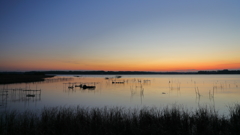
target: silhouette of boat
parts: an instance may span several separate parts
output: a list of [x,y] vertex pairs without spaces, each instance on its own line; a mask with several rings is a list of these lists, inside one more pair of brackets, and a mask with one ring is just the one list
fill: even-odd
[[82,85],[82,88],[85,89],[95,89],[96,87],[97,86],[92,86]]
[[33,94],[27,94],[26,97],[35,97],[35,95]]

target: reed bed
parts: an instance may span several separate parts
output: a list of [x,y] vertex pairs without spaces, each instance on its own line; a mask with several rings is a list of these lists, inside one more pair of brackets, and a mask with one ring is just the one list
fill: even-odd
[[81,134],[86,135],[96,135],[100,134],[109,135],[124,135],[128,134],[135,135],[153,134],[180,135],[240,135],[240,104],[236,104],[230,107],[229,106],[230,115],[226,117],[224,116],[219,116],[217,112],[212,109],[207,107],[198,109],[194,111],[189,111],[180,106],[166,107],[161,109],[152,107],[153,108],[144,107],[140,109],[135,109],[120,107],[87,108],[85,107],[64,107],[44,108],[40,113],[40,115],[31,111],[26,111],[22,113],[18,113],[17,111],[13,111],[1,113],[0,120],[0,135],[22,135],[20,134],[29,135],[46,135],[50,134],[63,135],[67,134],[70,135],[77,135]]

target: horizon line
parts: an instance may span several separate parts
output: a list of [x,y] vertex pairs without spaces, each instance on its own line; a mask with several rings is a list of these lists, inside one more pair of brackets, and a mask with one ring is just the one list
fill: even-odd
[[155,73],[160,72],[164,73],[169,72],[177,72],[181,73],[181,71],[183,73],[190,72],[192,73],[202,71],[225,71],[223,70],[228,71],[240,71],[240,69],[219,69],[215,70],[202,70],[186,71],[182,70],[182,71],[181,70],[171,71],[136,71],[138,70],[134,71],[129,71],[131,70],[127,71],[129,70],[124,71],[118,70],[119,71],[111,70],[34,70],[18,71],[0,71],[1,72],[55,72],[53,71],[62,72],[60,71],[65,72],[154,72],[152,73],[157,72]]

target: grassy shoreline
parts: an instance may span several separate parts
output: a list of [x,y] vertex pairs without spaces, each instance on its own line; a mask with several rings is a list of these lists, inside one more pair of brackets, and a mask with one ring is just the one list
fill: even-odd
[[210,108],[201,108],[191,112],[189,112],[178,106],[175,106],[171,108],[166,107],[162,109],[152,108],[130,109],[119,107],[88,108],[80,107],[63,107],[45,108],[41,111],[39,116],[35,113],[31,111],[27,111],[20,113],[13,111],[6,113],[2,113],[0,117],[0,134],[33,134],[37,135],[50,134],[82,134],[86,135],[105,134],[137,134],[135,135],[144,134],[151,134],[190,135],[213,135],[240,135],[240,104],[236,104],[229,109],[230,113],[230,117],[220,116],[215,111]]
[[0,74],[0,84],[4,84],[19,83],[26,83],[33,82],[44,81],[45,78],[53,77],[53,75],[37,74]]

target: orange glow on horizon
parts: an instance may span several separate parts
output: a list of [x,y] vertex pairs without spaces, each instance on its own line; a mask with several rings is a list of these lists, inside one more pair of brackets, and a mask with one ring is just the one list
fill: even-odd
[[120,59],[118,60],[110,60],[106,59],[97,61],[85,60],[81,60],[73,59],[72,61],[56,60],[48,60],[36,60],[35,61],[29,60],[30,61],[24,60],[14,61],[8,62],[10,61],[4,61],[0,68],[1,71],[17,71],[52,70],[93,70],[116,71],[153,71],[168,72],[175,71],[184,72],[204,70],[218,70],[227,69],[231,70],[240,69],[240,62],[236,61],[215,61],[211,60],[205,62],[198,60],[199,61],[187,60],[163,60],[161,61],[157,59],[150,60],[146,59],[140,59],[133,60],[135,59],[125,60]]
[[[6,63],[5,66],[0,70],[4,70],[4,68],[10,71],[23,71],[44,70],[94,70],[115,71],[153,71],[168,72],[175,71],[184,72],[204,70],[215,70],[230,69],[228,70],[235,69],[240,69],[240,63],[226,64],[217,63],[205,62],[198,63],[196,62],[190,62],[180,63],[182,62],[174,63],[164,63],[160,64],[148,63],[114,63],[110,64],[106,63],[96,63],[92,64],[86,63],[67,63],[61,62],[41,61],[38,61],[34,62],[30,62],[32,63],[27,62],[23,63],[24,62]],[[10,67],[15,67],[13,68],[8,68]]]

